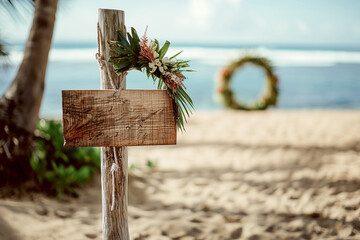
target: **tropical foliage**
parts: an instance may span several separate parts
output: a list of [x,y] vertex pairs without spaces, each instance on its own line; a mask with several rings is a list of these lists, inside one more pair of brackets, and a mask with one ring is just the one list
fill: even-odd
[[186,78],[183,74],[183,72],[192,71],[187,69],[189,66],[188,61],[178,60],[175,58],[182,52],[180,52],[169,58],[164,56],[171,45],[167,40],[161,48],[158,40],[149,41],[146,36],[146,30],[143,37],[139,38],[138,34],[134,28],[131,28],[131,33],[128,32],[125,37],[121,31],[117,31],[121,41],[110,41],[109,43],[112,54],[109,61],[113,63],[115,72],[120,76],[130,70],[135,70],[144,71],[147,75],[148,78],[152,77],[154,84],[158,79],[157,88],[160,89],[166,89],[168,93],[174,100],[177,107],[176,111],[177,117],[177,125],[179,129],[184,130],[184,123],[194,107],[193,102],[185,90],[186,89],[183,83]]
[[[15,0],[1,0],[0,3],[0,14],[2,15],[6,15],[6,14],[10,17],[11,17],[16,21],[22,18],[22,12],[31,12],[31,11],[33,7],[33,1],[31,0],[21,0],[23,1]],[[6,56],[7,54],[6,47],[5,49],[6,45],[1,37],[3,36],[0,36],[0,57],[2,56]],[[1,27],[5,27],[7,26],[2,26],[0,22],[0,29]]]
[[48,193],[53,193],[60,197],[65,193],[75,195],[77,195],[76,188],[80,186],[92,177],[92,175],[100,169],[100,153],[99,149],[93,148],[75,148],[63,147],[64,141],[62,135],[61,121],[45,120],[43,119],[39,121],[38,127],[35,133],[36,137],[35,141],[36,145],[34,153],[30,161],[30,164],[35,173],[40,188],[45,189]]

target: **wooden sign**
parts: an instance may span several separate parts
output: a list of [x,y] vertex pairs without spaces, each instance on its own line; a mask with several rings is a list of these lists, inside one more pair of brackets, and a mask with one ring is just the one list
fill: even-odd
[[65,146],[74,147],[123,146],[156,145],[163,145],[176,144],[176,127],[175,104],[172,98],[167,94],[166,90],[123,90],[119,91],[113,90],[67,90],[62,91],[63,107],[63,131],[65,142]]
[[166,90],[126,90],[126,74],[119,76],[115,73],[113,66],[106,61],[110,56],[109,40],[120,40],[117,31],[121,31],[125,36],[124,12],[120,10],[106,9],[99,9],[98,34],[98,51],[96,55],[100,66],[101,90],[68,90],[62,91],[63,107],[63,131],[65,146],[76,147],[101,147],[101,183],[103,240],[129,240],[128,219],[128,199],[127,195],[128,181],[128,171],[127,146],[152,145],[167,145],[176,144],[176,121],[175,102],[168,94]]

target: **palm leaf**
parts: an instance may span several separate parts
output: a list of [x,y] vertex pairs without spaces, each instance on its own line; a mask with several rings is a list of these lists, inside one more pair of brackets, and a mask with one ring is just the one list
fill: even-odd
[[170,60],[176,57],[183,52],[183,50],[179,52],[171,57],[170,56]]
[[170,42],[166,41],[161,49],[160,48],[159,54],[159,58],[162,59],[166,53],[170,45]]

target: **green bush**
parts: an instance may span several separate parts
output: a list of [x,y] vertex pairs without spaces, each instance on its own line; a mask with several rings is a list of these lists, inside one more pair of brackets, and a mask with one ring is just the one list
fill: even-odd
[[35,133],[36,139],[35,138],[36,147],[33,155],[30,161],[31,166],[37,176],[37,180],[41,187],[61,198],[64,193],[75,195],[77,195],[76,188],[91,178],[94,173],[100,169],[100,150],[97,148],[75,148],[63,147],[63,137],[61,121],[45,120],[43,119],[39,121],[38,127]]

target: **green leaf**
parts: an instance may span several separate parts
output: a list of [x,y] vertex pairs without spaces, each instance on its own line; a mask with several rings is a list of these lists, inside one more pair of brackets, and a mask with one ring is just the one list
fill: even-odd
[[39,164],[39,160],[33,156],[34,157],[31,157],[30,161],[30,165],[33,170],[38,171],[40,170]]
[[140,39],[136,31],[132,26],[131,29],[132,35],[135,41],[136,39],[139,43],[140,41]]
[[157,89],[162,89],[163,84],[163,80],[161,79],[159,79]]
[[[184,117],[183,119],[184,114],[182,109],[180,108],[182,107],[178,107],[178,119],[177,124],[179,129],[183,131],[184,129]],[[177,106],[179,106],[178,102],[176,101]]]
[[161,49],[160,48],[159,54],[159,58],[162,59],[165,55],[170,45],[170,42],[168,41],[166,41]]
[[146,164],[148,168],[151,168],[152,169],[157,167],[158,163],[157,161],[149,160],[147,160]]
[[185,98],[192,108],[194,109],[194,106],[192,100],[185,91],[182,86],[181,86],[178,91],[179,91],[180,95],[181,93],[184,98],[185,96]]
[[128,50],[127,50],[116,42],[110,41],[109,44],[111,51],[119,55],[125,55],[129,53]]
[[185,102],[183,100],[179,100],[179,101],[183,107],[183,108],[185,111],[188,117],[190,117],[189,111],[187,110],[187,106]]
[[116,42],[118,44],[123,47],[129,51],[131,51],[130,43],[128,42],[126,38],[122,33],[121,31],[117,31],[118,34],[120,38],[120,41]]
[[77,169],[76,178],[76,182],[78,182],[80,184],[90,179],[92,175],[92,168],[89,166],[85,166],[81,167],[78,171]]
[[127,37],[129,40],[130,46],[133,45],[133,41],[134,41],[131,35],[129,35],[131,34],[127,32]]
[[179,52],[171,57],[170,60],[176,57],[183,52],[183,50]]
[[128,32],[127,35],[130,43],[130,47],[132,51],[133,52],[137,55],[139,54],[137,53],[141,50],[140,49],[139,41],[135,40]]
[[139,168],[141,167],[137,164],[132,163],[129,168],[129,170],[141,169]]
[[135,29],[132,27],[131,29],[133,40],[134,38],[134,44],[136,45],[136,49],[138,53],[140,50],[140,39]]
[[123,68],[128,67],[130,63],[128,59],[126,58],[122,58],[124,59],[121,59],[118,63],[113,65],[114,69],[115,70],[119,70]]
[[157,39],[154,40],[157,46],[157,47],[156,51],[159,52],[160,45]]

